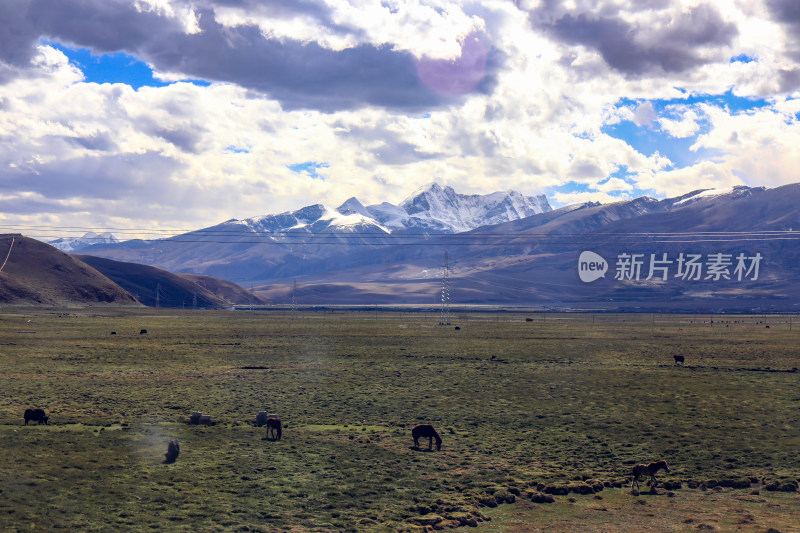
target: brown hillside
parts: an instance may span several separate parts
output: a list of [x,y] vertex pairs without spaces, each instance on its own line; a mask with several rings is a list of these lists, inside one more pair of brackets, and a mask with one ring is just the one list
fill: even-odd
[[126,291],[92,267],[45,243],[17,234],[2,234],[0,238],[0,266],[6,261],[0,273],[0,302],[7,304],[24,305],[90,305],[99,303],[121,305],[137,305],[136,300]]
[[270,300],[260,297],[238,285],[232,282],[209,276],[182,273],[178,275],[204,288],[219,297],[222,298],[235,305],[268,305],[272,303]]
[[196,306],[200,308],[225,308],[231,306],[230,302],[188,279],[176,274],[154,267],[135,263],[118,261],[87,255],[75,255],[76,258],[91,266],[131,293],[135,295],[139,302],[149,307],[190,308]]

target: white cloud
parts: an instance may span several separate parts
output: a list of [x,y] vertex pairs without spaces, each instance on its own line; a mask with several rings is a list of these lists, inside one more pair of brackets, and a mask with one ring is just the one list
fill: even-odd
[[674,120],[664,117],[658,117],[658,125],[671,136],[678,138],[684,138],[693,136],[699,131],[700,125],[698,122],[699,116],[694,109],[689,108],[681,110],[681,115],[679,120]]
[[[208,59],[242,60],[228,70],[215,64],[208,71],[226,80],[203,87],[183,83],[135,90],[126,85],[87,83],[61,52],[40,44],[32,65],[0,55],[15,73],[0,89],[0,194],[5,220],[110,227],[202,227],[224,220],[295,209],[319,201],[335,205],[354,195],[366,203],[401,200],[417,187],[435,181],[467,193],[514,189],[530,194],[573,183],[586,192],[560,191],[551,199],[555,205],[585,201],[616,201],[648,190],[664,196],[737,184],[774,185],[797,181],[799,101],[785,98],[787,72],[795,67],[787,30],[762,4],[733,0],[710,2],[657,1],[664,9],[639,9],[629,3],[577,1],[552,13],[554,19],[567,13],[608,14],[604,24],[647,28],[673,17],[680,30],[701,43],[696,52],[683,50],[686,69],[669,72],[656,66],[664,58],[646,53],[669,28],[635,34],[638,56],[609,68],[610,52],[598,42],[576,42],[549,34],[527,15],[553,2],[530,2],[524,13],[512,2],[320,2],[282,3],[140,0],[137,6],[152,17],[168,17],[182,33],[181,48],[159,48],[157,36],[129,31],[142,39],[129,51],[164,67],[163,79],[185,78],[187,65],[205,66],[202,46],[219,44],[224,50],[210,49]],[[377,61],[393,53],[453,60],[460,53],[466,36],[478,32],[488,45],[492,82],[452,101],[432,98],[421,108],[384,104],[408,88],[360,75],[332,86],[324,61],[351,53],[343,64],[362,74],[375,64],[362,65],[354,46],[386,47],[365,57]],[[603,126],[629,120],[657,136],[696,139],[693,149],[711,158],[678,170],[664,155],[638,153],[630,144],[603,133]],[[709,105],[673,106],[658,115],[652,101],[696,94],[723,94],[729,90],[738,95],[771,98],[765,109],[743,113]],[[275,94],[269,92],[285,64],[272,71],[254,59],[265,52],[296,52],[299,76]],[[287,168],[310,160],[326,164],[324,180],[316,180]],[[709,42],[694,28],[716,27],[721,33]],[[690,16],[701,4],[713,9],[694,21]],[[349,102],[364,98],[363,105],[338,105],[337,97]],[[729,62],[741,53],[758,60]],[[257,40],[259,31],[272,40],[268,46]],[[627,166],[626,180],[612,176]],[[412,95],[427,91],[415,86]]]
[[709,189],[724,188],[736,185],[741,185],[742,181],[725,165],[710,161],[704,161],[695,165],[683,168],[671,170],[664,170],[647,175],[641,176],[637,186],[643,189],[652,189],[660,195],[667,197],[675,197],[699,189]]

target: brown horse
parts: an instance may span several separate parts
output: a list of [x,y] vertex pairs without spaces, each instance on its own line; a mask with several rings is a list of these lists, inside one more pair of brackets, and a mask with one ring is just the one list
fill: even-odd
[[429,438],[429,446],[428,450],[432,449],[433,440],[435,439],[437,451],[441,449],[442,440],[441,438],[433,426],[428,424],[418,424],[412,430],[412,437],[414,441],[414,447],[419,448],[419,437],[425,437]]
[[280,440],[282,435],[282,422],[278,418],[270,417],[266,422],[267,433],[266,431],[267,438],[271,438],[274,440]]
[[658,471],[662,469],[668,473],[670,472],[666,460],[661,460],[647,464],[638,464],[633,467],[633,479],[631,485],[632,490],[635,483],[637,490],[639,489],[638,478],[645,476],[651,477],[647,484],[651,487],[651,490],[655,490],[657,483],[656,477],[655,476]]

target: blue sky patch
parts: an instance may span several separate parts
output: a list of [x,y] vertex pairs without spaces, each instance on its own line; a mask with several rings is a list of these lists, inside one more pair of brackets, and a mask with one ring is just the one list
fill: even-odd
[[610,191],[606,194],[621,201],[644,196],[656,197],[655,191],[641,189],[635,186],[636,180],[635,173],[631,172],[626,165],[621,165],[605,179],[601,180],[596,184],[579,183],[573,181],[557,186],[551,187],[545,192],[554,207],[560,207],[564,205],[552,200],[553,193],[567,194],[580,193],[594,193],[601,192],[602,186],[607,183],[610,179],[615,178],[620,179],[633,186],[631,189]]
[[225,148],[224,152],[227,153],[233,153],[237,154],[244,153],[251,153],[251,151],[249,147],[238,147],[234,145],[230,145]]
[[[66,55],[70,63],[82,71],[86,82],[99,84],[108,83],[124,83],[135,89],[145,86],[150,87],[163,87],[176,82],[165,82],[154,77],[153,71],[147,64],[124,52],[118,52],[99,54],[93,54],[90,49],[79,47],[69,47],[57,42],[49,41],[42,42],[60,51]],[[201,80],[195,80],[188,79],[182,81],[201,86],[207,86],[211,83]]]
[[[657,152],[671,160],[675,169],[693,165],[701,161],[713,158],[715,154],[711,151],[702,149],[694,151],[689,150],[700,135],[707,133],[711,126],[700,116],[697,120],[700,129],[692,135],[684,138],[672,137],[669,133],[661,128],[657,122],[640,126],[629,120],[603,126],[600,131],[610,136],[622,140],[642,154],[651,157]],[[650,100],[621,99],[617,104],[617,108],[628,107],[634,110],[640,105],[650,102],[657,117],[679,120],[681,116],[681,111],[693,106],[703,104],[727,109],[731,113],[739,113],[759,109],[771,105],[766,99],[738,97],[730,90],[725,93],[716,95],[702,94],[689,94],[679,88],[675,88],[687,95],[683,98]]]
[[602,127],[602,131],[612,137],[622,140],[640,153],[649,157],[657,152],[661,155],[666,157],[678,168],[690,166],[706,158],[709,154],[703,150],[691,151],[690,147],[696,142],[697,135],[684,138],[675,138],[663,131],[645,126],[639,126],[631,121],[623,121],[614,125]]
[[737,62],[746,63],[757,62],[757,58],[745,54],[741,54],[730,58],[730,62],[733,63]]
[[289,169],[296,173],[304,174],[314,179],[325,180],[325,176],[318,174],[317,170],[324,168],[329,168],[329,164],[311,161],[291,165],[287,165]]

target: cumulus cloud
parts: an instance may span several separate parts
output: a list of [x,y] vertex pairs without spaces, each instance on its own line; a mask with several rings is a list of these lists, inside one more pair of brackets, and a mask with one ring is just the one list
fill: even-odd
[[671,136],[677,138],[685,138],[693,136],[699,131],[700,127],[699,121],[700,117],[694,109],[689,106],[677,106],[670,110],[679,116],[678,120],[666,117],[658,117],[659,126]]
[[627,75],[633,76],[670,73],[682,73],[719,59],[719,50],[730,45],[738,31],[733,23],[725,21],[714,6],[704,3],[685,9],[678,5],[664,1],[627,3],[625,11],[618,3],[606,2],[581,3],[572,10],[567,3],[554,0],[545,0],[529,14],[533,25],[548,32],[556,38],[568,44],[585,46],[599,53],[607,65]]
[[[9,15],[0,21],[0,220],[96,226],[197,228],[220,221],[294,209],[319,201],[335,205],[354,195],[366,203],[402,200],[418,186],[435,181],[472,194],[513,188],[527,194],[549,192],[555,205],[585,201],[614,201],[642,194],[661,196],[736,184],[775,185],[794,181],[800,135],[797,124],[797,23],[793,2],[729,0],[570,1],[432,1],[302,0],[295,2],[244,0],[64,0],[60,2],[0,0],[0,10]],[[202,79],[213,83],[205,87],[181,82],[158,88],[94,83],[49,42],[90,49],[94,54],[122,51],[148,64],[164,80]],[[679,166],[659,144],[677,140],[706,159]],[[762,106],[742,110],[726,104],[733,97],[762,99]],[[324,169],[324,180],[294,170],[311,160]],[[652,142],[643,148],[630,131]],[[630,135],[608,133],[612,124]]]
[[[12,20],[0,27],[1,57],[4,63],[0,76],[10,78],[12,69],[29,65],[37,40],[44,38],[88,48],[98,53],[124,51],[147,62],[167,80],[179,77],[228,82],[252,89],[280,102],[286,108],[309,108],[327,111],[368,106],[422,109],[449,104],[452,98],[474,90],[489,91],[501,56],[488,50],[488,41],[476,38],[480,20],[453,9],[442,14],[428,7],[441,31],[431,33],[427,40],[440,46],[400,46],[400,42],[420,43],[401,32],[398,20],[387,25],[397,29],[382,37],[366,35],[367,27],[357,27],[354,9],[333,9],[319,2],[227,2],[190,4],[161,2],[130,2],[118,0],[66,0],[56,3],[34,0],[21,6],[9,6],[5,11],[13,14]],[[308,24],[294,31],[291,22],[304,19]],[[387,19],[403,19],[384,7]],[[263,26],[269,21],[275,25],[275,32]],[[342,36],[335,44],[327,36]]]

